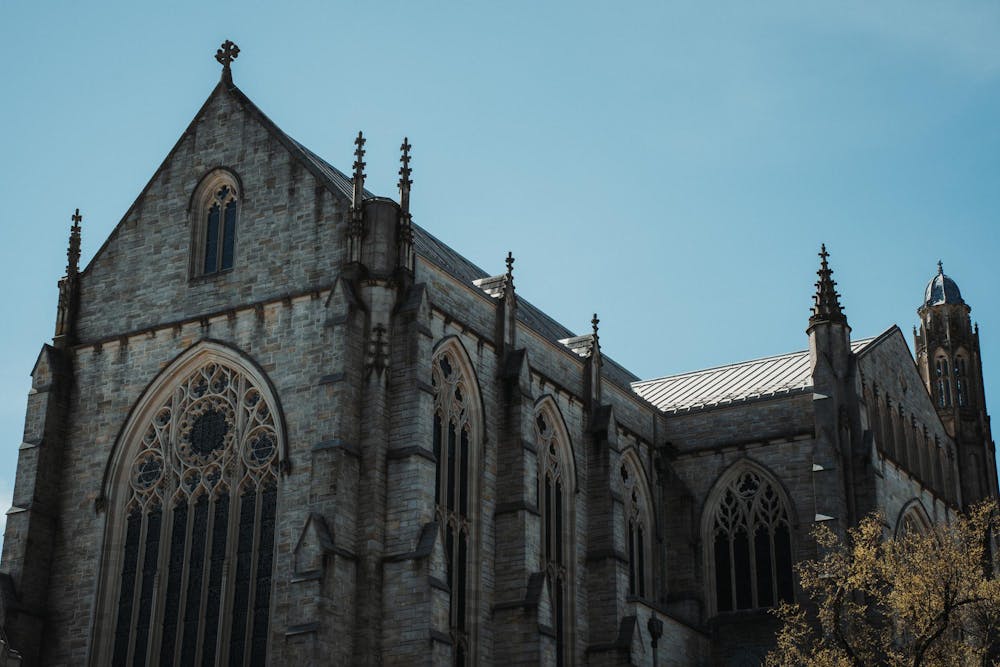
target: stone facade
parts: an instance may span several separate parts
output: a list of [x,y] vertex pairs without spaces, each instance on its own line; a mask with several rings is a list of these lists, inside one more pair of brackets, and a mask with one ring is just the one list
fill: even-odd
[[[233,85],[227,65],[221,82],[88,267],[78,272],[71,247],[54,344],[44,346],[35,368],[3,554],[2,623],[9,644],[31,665],[114,664],[167,646],[171,592],[221,618],[217,626],[194,621],[203,660],[227,660],[245,649],[246,664],[513,664],[676,665],[741,664],[761,658],[772,640],[775,623],[762,606],[721,611],[710,548],[715,513],[729,479],[743,469],[771,484],[785,513],[792,561],[815,556],[808,533],[816,521],[832,520],[841,529],[879,507],[893,526],[916,505],[928,520],[941,520],[976,498],[997,493],[993,446],[982,402],[976,403],[976,456],[956,457],[954,429],[945,425],[896,327],[856,350],[823,270],[809,337],[808,382],[797,390],[678,410],[664,409],[632,386],[638,379],[602,355],[598,330],[577,337],[517,297],[513,271],[490,277],[409,221],[407,173],[402,176],[400,203],[365,192],[362,138],[351,179],[288,138]],[[141,435],[184,377],[235,368],[271,412],[276,446],[253,460],[249,430],[240,445],[200,445],[179,414],[162,452],[136,458],[150,442]],[[251,551],[242,548],[244,518],[215,519],[213,538],[177,518],[189,475],[198,473],[190,500],[246,497],[209,481],[212,462],[230,455],[245,461],[223,470],[277,470],[272,565],[267,567],[269,533],[248,521]],[[125,527],[126,499],[147,493],[144,479],[177,493],[146,506],[139,573],[126,575],[133,541]],[[207,214],[198,194],[219,173],[237,193],[235,240]],[[204,270],[215,239],[232,244],[231,270]],[[241,589],[260,607],[240,636]],[[200,538],[203,557],[207,594],[196,587],[195,549]],[[175,521],[157,544],[148,511]],[[240,589],[243,557],[257,579]],[[232,416],[222,430],[239,434],[243,417]],[[169,486],[164,468],[176,458],[178,478]],[[265,500],[240,515],[266,517]],[[772,560],[782,551],[772,526]]]

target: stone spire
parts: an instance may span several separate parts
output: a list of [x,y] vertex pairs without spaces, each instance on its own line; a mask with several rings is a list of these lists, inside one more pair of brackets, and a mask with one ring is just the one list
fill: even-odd
[[809,320],[810,325],[820,322],[834,322],[846,324],[847,319],[842,310],[839,300],[839,294],[835,291],[836,282],[832,280],[833,270],[829,268],[828,261],[829,255],[826,250],[825,244],[822,244],[820,253],[821,261],[821,267],[817,274],[820,278],[816,283],[817,291],[814,297],[813,313]]
[[240,50],[238,46],[230,40],[226,40],[216,52],[215,58],[223,67],[221,76],[223,81],[229,85],[233,85],[231,69],[231,63],[238,57]]

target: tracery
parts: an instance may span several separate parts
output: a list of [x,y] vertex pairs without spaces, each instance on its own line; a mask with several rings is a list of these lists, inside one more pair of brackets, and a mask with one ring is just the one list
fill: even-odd
[[726,486],[714,511],[711,540],[713,565],[715,572],[716,610],[720,612],[773,606],[779,601],[792,601],[793,595],[790,531],[788,512],[774,484],[755,471],[747,469],[734,476]]
[[[182,378],[154,410],[143,427],[138,449],[129,460],[124,502],[124,556],[121,563],[112,664],[197,664],[263,665],[266,656],[276,504],[279,437],[273,408],[253,381],[239,369],[213,359]],[[158,576],[160,591],[154,604],[153,588]]]

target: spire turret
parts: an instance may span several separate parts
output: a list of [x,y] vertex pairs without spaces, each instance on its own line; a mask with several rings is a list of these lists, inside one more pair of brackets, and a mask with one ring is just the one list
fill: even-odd
[[823,243],[819,255],[821,259],[821,267],[817,274],[820,278],[815,284],[817,289],[814,299],[813,313],[809,318],[810,326],[819,322],[834,322],[846,324],[847,320],[839,301],[839,294],[835,291],[836,282],[832,280],[833,270],[829,268],[828,261],[829,254]]

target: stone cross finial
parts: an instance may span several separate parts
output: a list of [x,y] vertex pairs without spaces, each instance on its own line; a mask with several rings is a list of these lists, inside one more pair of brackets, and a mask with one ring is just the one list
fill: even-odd
[[591,323],[592,324],[593,334],[596,337],[598,334],[598,326],[600,321],[598,317],[597,313],[594,313]]
[[240,50],[236,44],[230,40],[226,40],[217,51],[215,58],[219,63],[223,65],[223,70],[224,74],[230,72],[232,62],[238,57]]
[[943,263],[940,259],[937,264],[938,266],[938,273],[943,275]]
[[507,276],[512,277],[513,266],[515,261],[511,251],[509,251],[507,257],[505,261],[507,269]]
[[72,223],[70,234],[69,245],[67,253],[68,261],[66,272],[67,276],[75,276],[78,272],[81,243],[81,229],[80,224],[83,218],[78,208],[71,217]]

